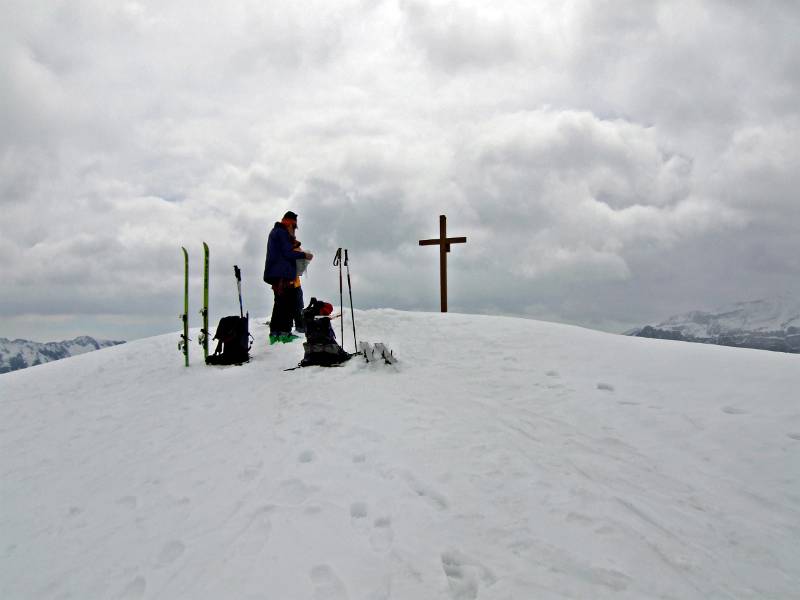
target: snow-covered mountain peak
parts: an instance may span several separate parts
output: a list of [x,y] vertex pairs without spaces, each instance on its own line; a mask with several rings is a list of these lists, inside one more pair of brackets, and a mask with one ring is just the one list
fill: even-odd
[[194,343],[189,369],[176,349],[179,333],[151,338],[0,376],[0,598],[170,598],[427,599],[438,600],[606,598],[795,598],[800,585],[797,550],[800,480],[799,356],[620,336],[573,327],[513,318],[375,310],[357,313],[359,340],[389,342],[400,361],[394,367],[355,359],[340,367],[290,370],[303,355],[300,343],[268,345],[265,327],[251,320],[255,343],[251,363],[238,367],[205,367]]
[[74,356],[107,347],[124,343],[120,341],[98,340],[88,336],[80,336],[70,340],[43,343],[20,339],[11,340],[0,337],[0,374]]
[[800,327],[800,300],[784,296],[776,298],[734,303],[709,312],[701,311],[694,311],[681,315],[674,316],[654,326],[660,328],[679,329],[686,333],[698,336],[705,335],[716,335],[741,330],[758,332],[775,331],[783,331],[791,327]]
[[784,295],[776,298],[734,303],[711,311],[692,311],[674,316],[660,322],[632,330],[627,334],[646,337],[679,340],[790,352],[800,352],[800,300]]

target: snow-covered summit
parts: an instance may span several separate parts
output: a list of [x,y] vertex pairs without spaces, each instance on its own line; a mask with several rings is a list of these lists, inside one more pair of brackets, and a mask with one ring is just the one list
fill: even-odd
[[707,337],[744,330],[758,332],[784,331],[791,327],[800,328],[800,300],[783,297],[735,303],[710,312],[695,311],[682,315],[671,317],[657,325],[657,327],[679,330],[688,335],[699,337]]
[[693,311],[671,317],[663,321],[633,330],[629,334],[645,337],[673,339],[788,352],[800,352],[800,300],[785,295],[777,298],[735,303],[712,311]]
[[107,347],[124,343],[123,341],[97,340],[88,336],[80,336],[70,340],[44,343],[21,339],[10,340],[6,338],[0,337],[0,374],[74,356]]
[[17,598],[524,599],[575,598],[795,598],[800,585],[800,406],[800,356],[711,346],[661,342],[521,319],[376,310],[358,313],[358,339],[390,342],[400,360],[396,366],[368,365],[356,358],[340,368],[283,369],[296,365],[302,354],[301,344],[267,346],[265,328],[251,321],[256,341],[252,363],[239,367],[204,367],[195,343],[189,369],[176,349],[178,333],[133,342],[0,377],[0,598]]

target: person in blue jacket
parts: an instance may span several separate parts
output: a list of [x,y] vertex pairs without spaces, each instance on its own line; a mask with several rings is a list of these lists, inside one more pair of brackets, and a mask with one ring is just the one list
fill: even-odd
[[271,286],[274,294],[274,301],[272,315],[270,321],[270,345],[279,342],[289,342],[298,338],[291,333],[292,329],[296,298],[294,283],[297,276],[296,265],[296,260],[304,258],[310,261],[313,257],[312,253],[293,250],[293,244],[297,227],[297,214],[291,211],[287,211],[280,222],[276,222],[268,237],[264,276],[264,281]]

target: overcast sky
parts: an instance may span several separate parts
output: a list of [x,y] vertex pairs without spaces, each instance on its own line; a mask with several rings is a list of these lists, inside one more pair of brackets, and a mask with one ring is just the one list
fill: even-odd
[[447,214],[449,235],[469,237],[449,253],[450,311],[521,315],[618,331],[687,310],[784,294],[800,295],[800,4],[792,1],[450,1],[396,0],[58,1],[0,0],[0,336],[50,341],[82,334],[126,340],[180,329],[184,245],[190,250],[192,326],[200,323],[202,240],[212,246],[211,321],[239,311],[232,264],[242,267],[245,309],[260,317],[271,311],[271,292],[261,280],[267,233],[287,208],[300,214],[298,237],[316,256],[304,281],[305,294],[338,302],[338,276],[331,263],[337,247],[349,247],[355,306],[437,311],[438,307],[438,251],[417,241],[438,235],[438,214]]

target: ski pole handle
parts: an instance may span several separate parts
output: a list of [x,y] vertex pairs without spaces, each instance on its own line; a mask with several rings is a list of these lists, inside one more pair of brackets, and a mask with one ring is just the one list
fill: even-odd
[[342,248],[338,248],[335,255],[333,262],[333,266],[338,266],[341,264],[341,260]]
[[348,266],[348,249],[344,249],[344,257],[345,255],[344,262],[344,266]]
[[240,316],[244,319],[243,307],[241,293],[241,273],[239,268],[237,265],[233,265],[235,276],[237,283],[237,287],[239,299],[240,309]]

